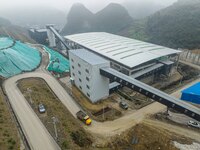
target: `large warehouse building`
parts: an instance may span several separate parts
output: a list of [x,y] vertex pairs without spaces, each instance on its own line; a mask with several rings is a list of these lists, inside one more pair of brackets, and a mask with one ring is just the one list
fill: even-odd
[[160,74],[169,75],[175,67],[175,63],[172,59],[176,61],[179,51],[172,49],[148,43],[115,35],[107,33],[102,32],[86,33],[71,35],[65,37],[68,45],[72,50],[69,51],[70,68],[71,76],[74,80],[75,84],[92,102],[96,102],[103,98],[108,96],[112,92],[119,88],[120,88],[120,84],[114,81],[110,80],[110,81],[101,76],[99,72],[100,68],[105,67],[110,67],[120,72],[133,78],[139,79],[146,83],[149,83],[155,80],[155,74]]
[[[174,62],[178,61],[178,58],[180,51],[153,44],[148,43],[124,37],[103,32],[93,32],[89,33],[85,33],[66,36],[64,36],[69,46],[73,49],[78,49],[83,48],[88,50],[92,52],[105,58],[111,62],[111,67],[127,75],[137,78],[143,77],[151,74],[156,72],[160,70],[163,74],[168,75],[171,73],[173,67]],[[171,61],[172,59],[173,57],[173,61]]]

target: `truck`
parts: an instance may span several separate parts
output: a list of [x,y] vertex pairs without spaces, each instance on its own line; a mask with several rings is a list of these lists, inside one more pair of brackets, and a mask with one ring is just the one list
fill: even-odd
[[77,118],[83,122],[87,125],[91,125],[92,120],[90,118],[87,114],[80,110],[80,112],[79,110],[76,114]]

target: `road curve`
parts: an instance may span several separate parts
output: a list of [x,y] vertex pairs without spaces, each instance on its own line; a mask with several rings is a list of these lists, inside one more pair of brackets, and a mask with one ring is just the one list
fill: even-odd
[[[30,144],[32,149],[42,150],[45,149],[51,150],[54,149],[60,149],[56,143],[50,135],[47,130],[41,122],[26,100],[22,94],[19,90],[16,84],[18,80],[26,78],[30,78],[35,77],[44,79],[48,85],[55,94],[64,105],[70,112],[75,118],[75,114],[80,110],[79,105],[75,103],[75,102],[69,95],[56,79],[49,74],[43,70],[39,70],[29,73],[21,74],[8,79],[4,83],[4,89],[8,96],[10,102],[26,136],[28,141]],[[91,126],[83,126],[88,131],[94,133],[101,136],[108,137],[116,134],[120,134],[123,131],[130,128],[134,125],[142,121],[147,116],[164,110],[167,108],[163,105],[155,102],[135,112],[131,112],[125,116],[122,117],[113,121],[108,121],[103,123],[94,121]],[[172,95],[178,96],[179,90]]]
[[30,145],[31,149],[36,150],[60,150],[60,148],[44,126],[27,101],[19,90],[17,86],[17,81],[21,79],[33,77],[36,77],[44,79],[52,90],[65,106],[67,106],[68,110],[75,116],[76,112],[80,110],[73,100],[71,102],[71,98],[64,89],[57,81],[57,80],[50,75],[45,73],[37,72],[33,72],[31,73],[27,73],[18,75],[10,78],[5,81],[3,85],[5,91],[7,95],[14,112],[15,113],[25,135]]

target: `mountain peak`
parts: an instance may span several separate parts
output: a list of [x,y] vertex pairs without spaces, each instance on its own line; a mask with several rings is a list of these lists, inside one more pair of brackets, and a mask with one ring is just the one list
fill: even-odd
[[77,33],[86,32],[97,31],[95,32],[101,31],[115,33],[123,28],[133,21],[128,12],[124,7],[119,4],[113,3],[110,4],[100,11],[95,14],[94,14],[87,9],[84,5],[78,3],[78,4],[73,5],[73,6],[70,11],[67,18],[67,23],[65,27],[63,28],[62,33],[65,34],[72,34]]

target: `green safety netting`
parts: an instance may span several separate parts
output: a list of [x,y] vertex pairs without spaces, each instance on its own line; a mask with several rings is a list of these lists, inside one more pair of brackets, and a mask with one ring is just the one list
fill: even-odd
[[63,56],[59,53],[54,50],[51,49],[45,46],[44,45],[45,52],[46,50],[49,54],[50,61],[49,62],[48,68],[46,68],[50,71],[53,71],[59,73],[69,72],[69,63],[68,59]]
[[[15,45],[9,48],[8,48],[1,50],[0,51],[0,75],[4,77],[9,77],[20,73],[26,71],[30,71],[34,69],[40,64],[41,58],[39,51],[37,51],[37,49],[31,47],[18,41],[16,41]],[[5,43],[1,43],[0,41],[0,48],[1,46],[1,45],[5,45]],[[10,40],[14,41],[11,39],[10,39]]]
[[0,40],[0,49],[2,49],[12,46],[14,42],[11,38],[7,37],[1,37]]

